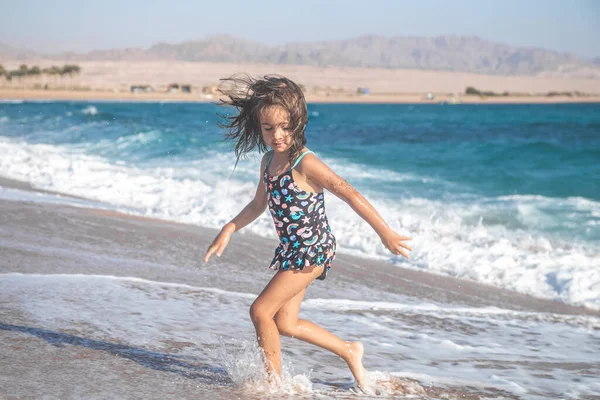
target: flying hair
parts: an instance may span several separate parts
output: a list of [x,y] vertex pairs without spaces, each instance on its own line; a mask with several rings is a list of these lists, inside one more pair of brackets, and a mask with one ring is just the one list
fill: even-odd
[[308,122],[308,112],[303,92],[297,84],[283,76],[275,75],[267,75],[260,79],[255,79],[247,75],[237,75],[220,80],[224,83],[219,91],[222,95],[219,104],[223,106],[234,106],[238,111],[237,115],[218,114],[223,120],[218,122],[219,127],[226,129],[225,139],[235,142],[236,166],[240,159],[245,157],[256,148],[262,153],[266,152],[268,148],[262,137],[260,122],[260,113],[267,108],[277,106],[284,108],[289,114],[289,127],[292,137],[292,143],[289,154],[290,164],[298,157],[306,144],[305,129]]

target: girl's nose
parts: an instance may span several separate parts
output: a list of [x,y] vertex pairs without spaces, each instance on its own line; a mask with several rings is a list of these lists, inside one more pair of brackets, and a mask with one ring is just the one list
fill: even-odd
[[279,127],[275,129],[274,134],[274,138],[277,139],[281,139],[285,137],[286,135],[286,134],[285,130],[280,127]]

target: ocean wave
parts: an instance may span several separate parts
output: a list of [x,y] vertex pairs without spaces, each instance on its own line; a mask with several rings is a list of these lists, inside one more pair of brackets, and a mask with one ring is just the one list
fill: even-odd
[[84,114],[89,115],[97,115],[98,113],[98,109],[94,106],[89,106],[80,111]]
[[123,150],[131,146],[140,146],[138,145],[146,146],[152,143],[158,143],[158,144],[162,142],[162,135],[161,131],[157,130],[152,130],[145,132],[141,132],[131,135],[121,136],[114,142],[111,141],[107,143],[110,146],[116,146],[116,149]]
[[449,182],[444,182],[440,179],[425,176],[411,173],[399,173],[389,169],[381,168],[376,168],[365,165],[355,164],[343,159],[327,159],[327,164],[338,174],[351,181],[371,181],[396,183],[405,182],[435,183],[438,184],[442,183],[449,184]]
[[539,195],[510,195],[506,196],[500,196],[496,197],[497,200],[502,201],[531,202],[547,204],[551,204],[555,206],[563,206],[565,205],[587,210],[600,210],[600,202],[585,198],[584,197],[574,196],[562,198],[551,198]]

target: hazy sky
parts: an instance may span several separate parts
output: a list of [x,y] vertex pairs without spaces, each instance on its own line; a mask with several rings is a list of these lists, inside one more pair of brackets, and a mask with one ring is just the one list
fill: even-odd
[[0,0],[0,42],[44,52],[54,52],[66,50],[85,51],[118,47],[147,47],[158,41],[175,42],[204,38],[211,35],[224,33],[268,44],[279,44],[291,41],[308,41],[351,38],[364,34],[430,36],[445,34],[474,35],[490,40],[518,46],[533,46],[562,51],[569,51],[586,58],[600,57],[600,0],[368,0],[364,1],[344,0],[305,0],[301,2],[237,0],[208,1],[198,0]]

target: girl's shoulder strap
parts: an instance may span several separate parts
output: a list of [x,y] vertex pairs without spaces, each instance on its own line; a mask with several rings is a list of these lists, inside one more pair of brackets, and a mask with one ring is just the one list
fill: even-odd
[[314,154],[314,152],[310,150],[307,151],[303,153],[299,156],[294,164],[291,168],[292,169],[294,169],[299,163],[304,156],[309,153]]
[[266,164],[265,165],[265,170],[267,166],[268,167],[273,157],[274,153],[274,151],[272,150],[270,151],[269,152],[268,159]]

